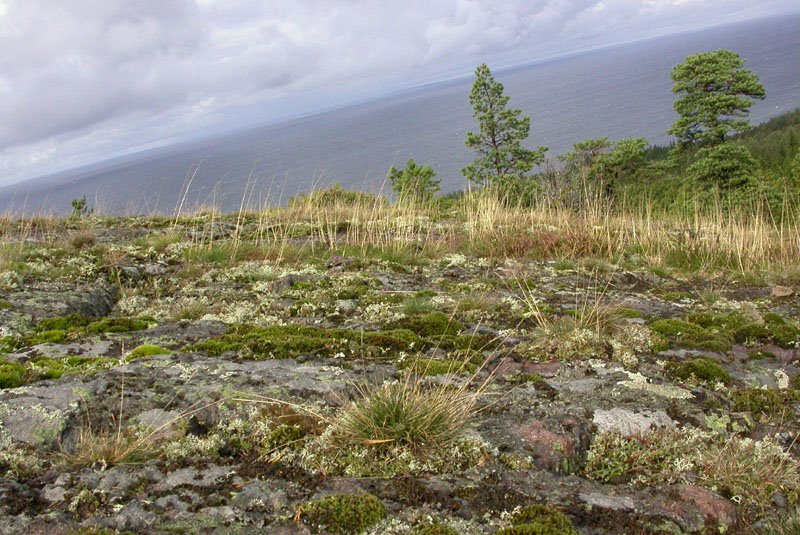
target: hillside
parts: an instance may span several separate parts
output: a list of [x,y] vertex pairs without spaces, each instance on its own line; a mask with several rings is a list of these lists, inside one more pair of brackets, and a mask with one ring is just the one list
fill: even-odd
[[0,533],[552,533],[795,533],[799,525],[798,427],[800,311],[798,226],[743,213],[653,217],[618,212],[509,208],[487,195],[467,195],[447,208],[387,203],[361,196],[349,203],[319,194],[284,209],[228,214],[201,212],[173,217],[7,218],[0,223]]

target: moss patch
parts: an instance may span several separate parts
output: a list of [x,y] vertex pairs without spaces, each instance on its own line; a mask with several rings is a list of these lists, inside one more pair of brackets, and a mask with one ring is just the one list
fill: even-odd
[[155,345],[151,344],[143,344],[133,349],[127,356],[127,360],[132,360],[148,356],[167,354],[171,353],[171,351]]
[[411,316],[403,319],[397,322],[396,327],[408,329],[415,333],[423,337],[432,337],[454,335],[459,334],[463,329],[463,325],[459,322],[450,316],[441,312],[436,311],[423,314]]
[[25,383],[26,369],[24,366],[18,363],[2,360],[0,363],[0,388],[15,388],[21,386]]
[[686,381],[693,378],[697,380],[712,386],[717,383],[730,384],[731,380],[731,376],[712,359],[707,357],[701,357],[685,362],[678,363],[674,362],[667,363],[666,368],[667,372],[672,378]]
[[470,362],[445,359],[415,358],[398,364],[398,368],[411,370],[418,375],[431,376],[446,374],[470,375],[475,373],[477,367]]
[[501,529],[496,534],[513,535],[578,535],[578,531],[573,526],[569,518],[564,514],[549,507],[541,505],[534,505],[525,507],[513,513],[511,519],[513,527]]
[[387,513],[384,504],[377,498],[369,494],[358,495],[344,494],[339,494],[303,504],[297,510],[295,518],[307,526],[315,533],[356,534],[377,523],[386,517]]
[[671,345],[693,349],[699,349],[711,351],[724,352],[731,349],[733,340],[732,336],[726,332],[720,332],[705,328],[693,322],[677,319],[657,320],[651,324],[651,330],[667,339]]
[[86,330],[89,333],[116,333],[136,331],[147,329],[151,324],[156,322],[153,318],[145,317],[140,318],[105,318],[87,325]]
[[422,340],[411,331],[403,329],[376,332],[370,331],[360,332],[344,329],[330,329],[301,325],[290,325],[262,327],[240,325],[234,327],[225,335],[193,345],[189,349],[217,356],[230,351],[237,352],[242,358],[263,359],[273,359],[295,358],[301,355],[314,355],[322,357],[331,357],[342,352],[347,356],[366,354],[371,354],[370,347],[382,350],[378,352],[410,351],[422,347]]

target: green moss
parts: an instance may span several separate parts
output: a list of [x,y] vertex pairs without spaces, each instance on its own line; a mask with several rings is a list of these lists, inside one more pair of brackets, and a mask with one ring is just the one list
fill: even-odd
[[75,313],[69,315],[51,318],[47,318],[40,321],[35,330],[37,332],[51,331],[56,330],[67,331],[67,332],[81,329],[90,324],[93,320],[90,318],[81,314]]
[[795,414],[791,404],[798,397],[795,391],[785,391],[773,389],[750,388],[735,391],[731,393],[732,409],[737,412],[750,412],[754,414],[763,414],[769,416],[778,416],[784,414]]
[[399,351],[409,351],[415,348],[422,348],[422,339],[413,332],[407,329],[394,329],[383,331],[369,331],[358,334],[366,345],[372,345],[382,348],[391,349]]
[[239,352],[242,357],[256,359],[274,359],[295,358],[301,355],[317,355],[321,357],[331,357],[339,353],[347,355],[361,355],[368,347],[376,347],[384,351],[408,351],[422,347],[422,339],[408,329],[397,329],[377,332],[371,331],[359,332],[346,329],[327,329],[311,326],[293,324],[281,326],[257,327],[240,325],[234,327],[225,335],[193,345],[189,349],[217,356],[230,351]]
[[730,384],[731,380],[730,374],[718,365],[713,359],[706,357],[701,357],[685,362],[678,363],[674,362],[667,363],[666,368],[668,374],[674,379],[687,380],[694,378],[702,382],[712,385],[717,383]]
[[21,341],[15,337],[9,336],[0,337],[0,354],[9,353],[17,350],[21,345]]
[[25,384],[26,368],[19,363],[0,360],[0,389],[11,388],[15,388]]
[[748,352],[748,360],[757,360],[774,359],[775,355],[771,352],[763,350],[756,350]]
[[9,302],[5,300],[0,299],[0,309],[10,309],[12,308],[12,304]]
[[144,344],[135,348],[128,354],[127,359],[128,361],[148,356],[167,354],[171,353],[171,351],[155,345],[151,344]]
[[529,373],[519,372],[514,374],[507,377],[506,380],[511,383],[515,384],[519,384],[530,383],[539,384],[546,383],[545,379],[541,375],[537,373]]
[[151,324],[156,321],[152,318],[147,317],[137,318],[126,318],[104,318],[98,321],[91,323],[86,327],[86,331],[90,333],[115,333],[128,332],[147,329]]
[[308,432],[299,425],[294,425],[282,424],[275,428],[270,434],[266,445],[272,450],[299,445],[304,440]]
[[409,369],[418,375],[431,376],[446,374],[454,374],[469,375],[474,374],[477,368],[475,365],[468,362],[445,359],[420,358],[415,359],[398,364],[398,368],[403,369]]
[[51,330],[42,331],[34,335],[29,336],[24,339],[26,345],[31,346],[46,343],[60,343],[68,338],[68,333],[64,330],[55,329]]
[[38,380],[47,379],[57,379],[66,374],[90,374],[102,370],[109,369],[118,363],[115,359],[103,357],[93,357],[71,356],[64,358],[55,358],[39,357],[33,360],[30,366],[32,375]]
[[728,333],[711,330],[692,322],[672,318],[653,322],[650,327],[653,332],[662,336],[672,344],[682,347],[712,351],[723,352],[730,350],[732,345],[732,336]]
[[620,307],[616,309],[617,314],[624,318],[643,318],[644,314],[641,310],[633,308],[627,307]]
[[497,534],[511,535],[578,535],[578,531],[573,526],[571,521],[566,515],[549,507],[541,505],[534,505],[523,508],[512,515],[511,520],[513,527],[502,529],[497,532]]
[[463,325],[453,318],[441,312],[435,311],[424,314],[412,316],[399,321],[397,326],[408,329],[423,337],[434,337],[452,335],[456,335],[463,330]]
[[411,533],[414,535],[460,535],[459,531],[445,524],[437,522],[415,526]]
[[800,334],[800,330],[785,321],[780,315],[773,313],[765,313],[763,317],[764,323],[757,323],[736,312],[726,314],[699,313],[687,316],[687,320],[707,329],[712,329],[729,334],[737,344],[751,344],[759,342],[773,342],[781,347],[788,348],[796,347],[797,339]]
[[344,494],[339,494],[303,504],[297,510],[296,517],[315,533],[356,534],[377,523],[386,517],[386,509],[382,502],[374,496],[367,494],[360,495]]

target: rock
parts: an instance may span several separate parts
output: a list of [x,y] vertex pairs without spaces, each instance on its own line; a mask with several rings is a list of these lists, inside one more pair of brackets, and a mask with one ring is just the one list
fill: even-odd
[[789,505],[786,497],[781,491],[776,491],[771,498],[772,504],[781,509],[786,509]]
[[243,510],[269,513],[273,513],[282,509],[288,504],[288,498],[285,491],[277,487],[276,482],[268,480],[266,481],[256,481],[245,486],[232,500],[233,505]]
[[123,277],[133,282],[139,282],[142,278],[141,274],[139,270],[136,266],[121,266],[120,270]]
[[562,423],[564,431],[558,432],[550,430],[543,421],[534,421],[517,427],[513,430],[514,434],[523,441],[534,463],[537,467],[558,473],[570,473],[583,464],[590,437],[589,429],[586,423],[568,416]]
[[215,485],[230,475],[231,471],[229,467],[219,466],[210,463],[207,467],[200,469],[193,467],[182,468],[168,473],[164,479],[154,485],[152,492],[166,492],[182,486],[199,487],[210,487]]
[[594,412],[593,421],[599,432],[607,432],[616,431],[626,436],[637,435],[642,435],[653,429],[663,427],[675,428],[676,422],[661,409],[655,411],[643,410],[637,412],[621,408],[614,408],[609,410],[598,409]]
[[[0,394],[0,420],[1,426],[14,442],[20,442],[39,447],[51,447],[57,443],[65,429],[70,418],[79,412],[80,393],[69,385],[52,385],[9,390]],[[86,388],[87,384],[82,384],[81,389]]]
[[675,497],[675,501],[667,505],[666,509],[683,519],[687,526],[690,527],[694,516],[699,514],[705,527],[713,527],[724,525],[731,529],[735,529],[738,524],[737,508],[732,502],[707,489],[693,485],[684,484],[673,487]]
[[630,497],[624,496],[616,496],[605,494],[598,492],[591,492],[587,493],[580,493],[578,496],[584,503],[592,508],[598,508],[617,512],[622,511],[633,511],[636,505],[635,501]]
[[43,500],[53,505],[64,501],[66,497],[66,490],[64,487],[52,485],[46,485],[42,491],[41,496]]
[[159,263],[151,263],[149,264],[145,264],[142,268],[145,274],[152,277],[155,276],[159,276],[164,274],[168,271],[166,265]]
[[771,296],[774,298],[785,298],[794,295],[794,291],[793,288],[785,286],[774,286],[771,291]]
[[158,522],[158,518],[156,514],[145,510],[142,505],[136,502],[131,502],[125,506],[122,510],[107,522],[108,527],[119,531],[148,532]]
[[152,438],[165,439],[176,437],[178,431],[177,427],[181,419],[181,413],[174,411],[169,411],[161,409],[150,409],[135,416],[134,420],[144,427],[148,433],[153,433]]
[[341,271],[352,265],[354,261],[352,258],[339,256],[340,255],[335,255],[330,257],[326,263],[326,267],[329,269],[336,268],[340,268]]
[[4,299],[16,307],[23,309],[36,321],[45,318],[61,316],[76,313],[91,317],[100,317],[108,315],[111,311],[118,296],[118,288],[103,279],[91,284],[76,286],[51,282],[34,284],[22,290],[10,292]]

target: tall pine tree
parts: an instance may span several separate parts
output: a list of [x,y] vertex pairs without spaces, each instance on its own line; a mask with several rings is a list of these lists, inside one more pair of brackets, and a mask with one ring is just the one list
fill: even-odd
[[478,157],[462,170],[463,175],[472,182],[481,186],[495,186],[505,191],[512,190],[523,181],[532,180],[528,174],[534,166],[542,162],[547,147],[539,147],[536,151],[522,148],[522,142],[528,137],[530,128],[530,117],[521,116],[522,111],[507,108],[509,97],[503,95],[503,85],[494,80],[487,65],[482,63],[475,71],[476,79],[472,86],[469,98],[479,128],[479,132],[467,132],[466,145],[478,152]]

